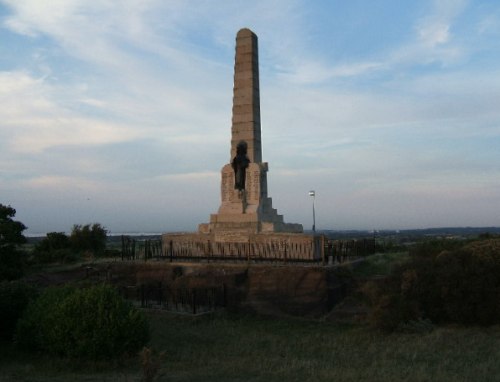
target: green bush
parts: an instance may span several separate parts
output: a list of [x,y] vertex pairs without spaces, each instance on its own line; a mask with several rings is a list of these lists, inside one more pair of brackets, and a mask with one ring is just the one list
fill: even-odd
[[39,349],[52,354],[73,357],[80,357],[96,359],[104,357],[109,358],[127,353],[137,352],[149,340],[149,329],[147,320],[143,314],[120,296],[112,286],[100,285],[84,289],[78,289],[70,287],[56,288],[49,288],[41,295],[39,299],[30,304],[23,317],[18,323],[17,332],[18,344],[25,348]]
[[456,243],[451,245],[452,250],[442,250],[450,244],[426,244],[414,251],[410,261],[396,268],[390,277],[372,288],[369,294],[373,304],[371,318],[373,325],[386,330],[393,330],[407,322],[422,320],[429,320],[435,323],[457,323],[465,325],[490,325],[500,323],[500,239],[468,243],[459,247]]
[[21,281],[4,281],[0,283],[0,338],[9,340],[13,337],[17,321],[18,321],[29,302],[35,298],[37,294],[36,288],[31,285]]
[[51,331],[58,325],[57,319],[58,319],[60,307],[66,298],[75,292],[75,287],[65,286],[63,287],[50,287],[44,290],[36,300],[30,302],[17,324],[15,336],[16,343],[22,348],[26,350],[46,350],[48,346],[46,343]]

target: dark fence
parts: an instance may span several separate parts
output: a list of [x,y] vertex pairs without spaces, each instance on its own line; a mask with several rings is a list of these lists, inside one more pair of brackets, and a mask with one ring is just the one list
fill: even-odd
[[153,259],[171,261],[197,261],[212,262],[223,261],[267,263],[312,263],[333,265],[349,261],[375,253],[375,239],[341,240],[330,240],[323,236],[315,236],[308,241],[302,240],[297,241],[289,240],[273,240],[244,243],[239,242],[229,243],[193,240],[170,240],[166,241],[158,240],[148,240],[140,241],[124,236],[122,240],[122,260],[132,260],[141,259],[145,261]]
[[122,235],[121,238],[122,246],[122,250],[121,255],[122,253],[122,260],[135,260],[136,256],[136,240],[131,238],[132,237]]
[[130,237],[122,235],[121,240],[122,244],[122,248],[121,255],[122,260],[131,260],[142,259],[146,260],[156,258],[160,258],[163,256],[162,251],[162,247],[161,240],[137,240]]
[[351,261],[354,259],[363,257],[375,253],[376,247],[375,238],[370,238],[368,239],[346,240],[325,240],[325,249],[324,247],[325,256],[330,259],[329,262],[340,263],[347,261]]
[[226,306],[226,288],[224,284],[218,287],[204,288],[173,288],[159,283],[144,284],[137,286],[122,287],[120,290],[121,295],[127,299],[135,302],[143,308],[163,310],[180,313],[197,314],[213,312]]
[[177,242],[173,239],[164,244],[163,257],[168,260],[172,261],[181,260],[202,260],[207,262],[214,261],[236,261],[259,262],[278,262],[282,263],[293,262],[321,262],[321,252],[314,250],[320,246],[314,246],[314,243],[290,243],[286,241],[275,241],[251,243],[241,243],[237,242],[231,243],[209,242]]

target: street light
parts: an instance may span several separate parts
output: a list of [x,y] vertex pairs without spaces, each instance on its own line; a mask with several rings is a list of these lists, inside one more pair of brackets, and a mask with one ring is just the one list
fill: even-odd
[[313,234],[317,233],[316,232],[315,227],[315,192],[316,191],[312,190],[310,191],[309,192],[309,197],[310,195],[313,199],[312,209],[313,213],[313,227],[312,225]]

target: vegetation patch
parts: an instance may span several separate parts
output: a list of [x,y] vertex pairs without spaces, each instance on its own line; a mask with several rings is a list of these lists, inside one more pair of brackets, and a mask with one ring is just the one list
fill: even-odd
[[156,381],[198,381],[202,382],[249,381],[271,382],[276,381],[367,381],[371,382],[402,381],[414,382],[431,381],[449,382],[484,381],[497,381],[500,373],[500,326],[484,328],[437,327],[433,332],[385,334],[360,325],[343,325],[301,319],[269,318],[250,315],[236,315],[223,313],[210,316],[192,317],[161,313],[152,313],[148,315],[151,326],[151,340],[148,347],[156,350],[150,354],[141,351],[141,356],[127,357],[118,362],[113,360],[99,361],[76,359],[69,361],[45,354],[25,354],[8,347],[0,348],[0,374],[5,381],[30,381],[37,382],[70,381],[74,382],[101,381],[139,381],[141,377],[156,374]]
[[78,289],[72,286],[47,288],[38,299],[29,304],[22,319],[18,322],[16,340],[23,349],[37,349],[52,354],[71,357],[79,357],[95,359],[116,357],[126,353],[134,353],[147,343],[149,336],[148,322],[143,314],[117,294],[115,289],[107,285],[98,285],[83,289]]
[[30,301],[34,300],[37,295],[36,289],[32,286],[22,281],[2,281],[0,284],[0,339],[11,340],[13,336],[17,322],[23,313]]
[[353,268],[353,276],[357,278],[363,278],[377,276],[384,276],[389,275],[395,266],[405,263],[409,258],[408,251],[403,251],[401,252],[396,252],[378,253],[367,257],[360,264]]
[[415,248],[410,254],[410,260],[396,267],[392,274],[382,282],[365,285],[365,289],[373,304],[371,321],[375,326],[387,330],[393,330],[412,321],[416,322],[429,320],[436,324],[456,323],[464,325],[490,325],[500,323],[500,238],[470,242],[446,241],[425,242]]
[[[59,263],[63,264],[76,262],[83,256],[92,258],[107,255],[106,251],[107,233],[106,229],[96,222],[95,224],[79,225],[74,225],[69,237],[63,232],[53,232],[47,233],[46,237],[36,244],[33,253],[32,260],[34,264],[44,264]],[[116,256],[116,251],[111,252]]]

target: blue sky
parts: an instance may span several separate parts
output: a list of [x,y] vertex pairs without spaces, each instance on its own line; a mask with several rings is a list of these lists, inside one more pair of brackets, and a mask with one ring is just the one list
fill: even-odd
[[138,232],[193,231],[219,208],[220,168],[229,161],[232,91],[235,39],[238,29],[248,27],[259,36],[263,160],[269,162],[269,195],[286,221],[312,226],[310,189],[316,189],[317,228],[325,229],[373,229],[500,225],[500,4],[496,1],[447,0],[313,1],[300,0],[208,1],[0,0],[0,203],[12,205],[30,233],[70,230],[72,225],[99,222],[115,233],[130,231]]

